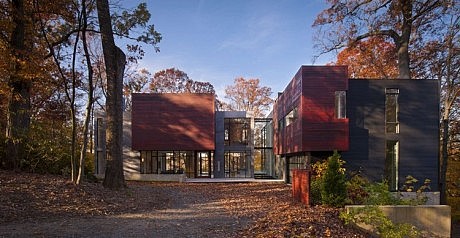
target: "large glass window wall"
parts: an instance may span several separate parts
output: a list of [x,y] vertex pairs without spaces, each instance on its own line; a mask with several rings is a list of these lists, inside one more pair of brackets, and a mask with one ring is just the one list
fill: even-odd
[[190,178],[199,177],[211,177],[211,171],[213,152],[211,151],[144,151],[140,151],[140,172],[144,174],[186,174],[186,176]]
[[250,118],[225,118],[224,121],[224,143],[226,146],[243,145],[248,145],[250,132],[250,122],[251,124]]
[[229,151],[225,152],[225,177],[234,178],[244,178],[251,177],[249,161],[248,161],[246,152],[234,152]]

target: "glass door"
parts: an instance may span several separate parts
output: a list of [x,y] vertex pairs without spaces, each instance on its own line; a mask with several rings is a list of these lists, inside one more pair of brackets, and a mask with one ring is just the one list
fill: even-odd
[[197,167],[196,173],[197,171],[196,177],[210,177],[211,168],[210,153],[208,152],[197,152],[196,169]]
[[248,162],[246,158],[246,153],[244,152],[225,152],[225,177],[238,177],[243,178],[250,177],[249,171],[248,168]]

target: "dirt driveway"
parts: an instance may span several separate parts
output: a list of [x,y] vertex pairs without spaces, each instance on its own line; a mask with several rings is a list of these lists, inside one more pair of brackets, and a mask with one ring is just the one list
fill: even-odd
[[[247,224],[242,224],[239,219],[235,219],[216,196],[211,196],[202,189],[187,188],[181,184],[159,184],[160,190],[146,184],[131,183],[128,193],[138,192],[133,200],[126,202],[139,203],[132,212],[122,206],[120,211],[115,211],[111,214],[94,216],[85,214],[74,216],[70,214],[58,214],[54,215],[45,213],[37,217],[26,217],[22,220],[16,219],[10,222],[0,224],[0,237],[133,237],[231,237],[235,236],[236,231],[241,229]],[[195,184],[195,188],[204,188]],[[149,204],[153,205],[149,209]]]
[[167,209],[143,213],[130,213],[98,217],[49,218],[23,223],[13,223],[0,225],[0,237],[97,237],[231,237],[235,235],[235,231],[244,227],[244,224],[240,224],[237,220],[233,219],[219,203],[206,203],[204,204],[194,204],[190,206]]
[[120,191],[105,190],[100,183],[87,183],[77,186],[68,182],[65,178],[30,174],[16,174],[0,170],[0,237],[294,237],[366,237],[362,233],[344,225],[338,218],[339,209],[320,207],[307,207],[292,200],[290,187],[284,184],[266,183],[214,183],[210,184],[129,182],[127,189]]

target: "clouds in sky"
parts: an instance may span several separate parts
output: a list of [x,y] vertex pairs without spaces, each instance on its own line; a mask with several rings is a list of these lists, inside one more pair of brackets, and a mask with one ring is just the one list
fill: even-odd
[[240,30],[231,34],[229,38],[223,40],[219,48],[221,50],[232,50],[236,49],[248,51],[256,51],[256,53],[268,53],[282,49],[282,43],[280,35],[283,29],[281,23],[280,15],[272,14],[266,14],[268,15],[257,16],[253,16],[243,23]]
[[313,54],[312,33],[311,24],[318,13],[325,2],[318,0],[169,0],[151,0],[146,2],[152,14],[152,21],[159,32],[164,36],[159,45],[161,53],[155,53],[148,51],[145,58],[141,63],[141,67],[146,68],[153,73],[160,70],[173,67],[178,68],[187,73],[194,81],[205,81],[213,84],[220,98],[223,98],[223,90],[226,85],[232,85],[235,77],[259,78],[264,86],[272,86],[273,92],[282,91],[302,64],[311,64]]

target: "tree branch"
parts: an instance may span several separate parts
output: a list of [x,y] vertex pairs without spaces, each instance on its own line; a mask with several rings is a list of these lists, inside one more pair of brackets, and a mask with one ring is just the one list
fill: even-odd
[[[69,39],[73,34],[81,32],[81,29],[76,28],[68,32],[57,41],[49,43],[49,47],[50,49],[55,47],[69,40]],[[53,53],[51,52],[44,56],[44,59],[46,59],[52,56]],[[100,33],[99,31],[89,29],[85,31],[87,32]],[[43,32],[44,35],[47,33]]]
[[441,6],[441,1],[437,0],[430,5],[426,6],[426,7],[421,9],[419,13],[418,11],[417,14],[412,17],[412,21],[422,16],[425,16],[426,13],[440,6]]
[[377,30],[375,31],[370,32],[357,36],[355,39],[352,43],[354,43],[362,40],[369,37],[374,36],[388,36],[392,38],[395,42],[398,42],[400,38],[400,37],[396,31],[392,30]]

